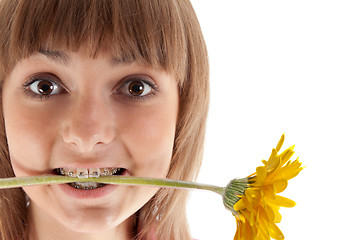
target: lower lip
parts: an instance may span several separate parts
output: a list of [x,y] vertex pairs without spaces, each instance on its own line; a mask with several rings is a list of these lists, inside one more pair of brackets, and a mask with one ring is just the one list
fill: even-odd
[[73,198],[80,199],[91,199],[104,197],[114,191],[118,186],[109,184],[99,188],[88,190],[83,190],[75,188],[67,184],[60,184],[58,185],[63,192],[69,196]]

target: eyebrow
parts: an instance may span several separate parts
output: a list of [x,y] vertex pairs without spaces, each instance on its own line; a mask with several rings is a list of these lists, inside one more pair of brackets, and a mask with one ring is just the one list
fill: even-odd
[[118,65],[125,64],[129,64],[133,61],[128,61],[121,57],[112,57],[110,61],[111,66],[113,67],[117,67]]
[[63,52],[61,51],[51,50],[45,49],[41,49],[40,48],[39,53],[44,55],[54,61],[57,62],[61,63],[65,65],[68,65],[69,61],[69,56]]
[[[66,65],[70,64],[69,63],[70,57],[65,53],[63,51],[44,49],[40,49],[39,52],[40,54],[44,55],[54,61]],[[127,61],[120,57],[112,57],[110,61],[110,65],[113,67],[116,67],[121,64],[127,64],[131,62]]]

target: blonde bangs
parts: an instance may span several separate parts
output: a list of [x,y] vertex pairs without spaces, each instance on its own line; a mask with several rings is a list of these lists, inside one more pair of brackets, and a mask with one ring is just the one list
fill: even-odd
[[7,37],[2,44],[9,47],[1,49],[1,58],[3,62],[5,74],[9,73],[16,62],[31,55],[43,49],[52,50],[64,48],[75,52],[85,44],[91,57],[96,57],[99,51],[105,48],[110,50],[119,61],[127,63],[137,61],[155,67],[161,67],[177,75],[178,80],[183,79],[187,60],[187,46],[183,21],[178,11],[178,7],[176,2],[169,0],[150,1],[146,0],[139,1],[129,0],[116,1],[102,0],[64,0],[60,1],[38,0],[34,1],[22,0],[11,0],[13,14],[1,12],[4,16],[8,15],[9,19],[3,18],[2,22],[8,20],[8,24],[1,24],[1,28],[6,25],[7,29],[1,29],[1,33],[8,32]]

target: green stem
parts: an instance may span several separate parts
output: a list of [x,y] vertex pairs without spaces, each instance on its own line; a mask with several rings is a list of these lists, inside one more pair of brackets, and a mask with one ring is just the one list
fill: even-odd
[[206,190],[214,192],[223,196],[225,191],[225,188],[207,184],[203,184],[194,182],[174,180],[169,179],[147,178],[134,177],[120,176],[110,176],[94,178],[77,178],[64,176],[50,175],[44,175],[42,176],[22,177],[6,178],[0,179],[0,189],[21,187],[26,186],[40,185],[59,184],[75,182],[95,182],[107,184],[113,184],[136,185],[145,185],[149,186],[170,188],[191,189],[195,189]]

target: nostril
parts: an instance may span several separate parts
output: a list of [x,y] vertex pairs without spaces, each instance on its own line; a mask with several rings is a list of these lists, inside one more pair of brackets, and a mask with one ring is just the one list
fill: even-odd
[[94,151],[95,148],[101,147],[110,143],[115,139],[115,130],[111,120],[107,119],[97,121],[87,120],[84,118],[80,118],[68,124],[63,127],[62,135],[63,141],[69,145],[72,149],[74,147],[78,151],[84,153],[88,153]]
[[63,137],[65,143],[67,143],[72,149],[73,147],[75,151],[83,153],[89,153],[93,151],[97,148],[101,147],[109,143],[114,139],[112,138],[108,141],[106,141],[105,137],[103,137],[97,134],[94,134],[94,135],[86,137],[79,137],[75,136],[69,137]]

